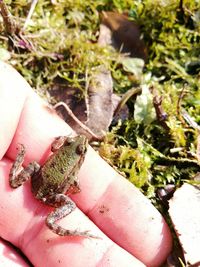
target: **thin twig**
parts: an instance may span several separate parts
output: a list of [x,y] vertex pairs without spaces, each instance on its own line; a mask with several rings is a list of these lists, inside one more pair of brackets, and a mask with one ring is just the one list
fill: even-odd
[[195,121],[189,114],[185,109],[182,109],[181,116],[182,114],[182,116],[189,126],[196,130],[200,133],[200,127]]
[[195,121],[188,113],[185,109],[182,109],[182,113],[181,114],[182,116],[189,126],[196,130],[197,130],[197,134],[198,134],[196,142],[197,143],[196,148],[196,156],[199,162],[200,160],[200,127]]
[[181,110],[181,103],[183,99],[186,94],[185,89],[186,89],[186,85],[184,85],[182,89],[178,98],[177,105],[177,114],[179,119],[184,126],[187,127],[187,126],[184,119],[183,118]]
[[200,133],[198,132],[197,140],[196,151],[196,155],[198,160],[200,161]]
[[156,113],[157,118],[160,123],[164,129],[166,129],[168,131],[170,130],[168,126],[166,120],[167,122],[168,115],[164,110],[162,106],[162,96],[160,96],[158,92],[155,88],[155,87],[152,86],[150,89],[151,93],[152,91],[153,99],[153,103]]
[[142,91],[142,89],[138,87],[136,88],[132,88],[125,93],[122,97],[115,110],[114,115],[115,117],[118,112],[119,112],[129,99],[135,95],[140,94]]
[[0,0],[0,12],[3,18],[3,19],[5,26],[6,32],[10,35],[14,35],[16,32],[17,26],[16,28],[16,23],[13,19],[12,15],[9,11],[7,7],[7,6],[3,0]]
[[55,105],[54,106],[55,110],[58,107],[63,106],[66,110],[68,114],[81,128],[91,136],[92,136],[93,139],[98,140],[102,140],[102,136],[98,136],[84,124],[79,120],[68,106],[67,104],[61,101],[62,102],[59,102]]
[[25,21],[23,28],[24,31],[25,29],[29,23],[33,13],[37,4],[38,0],[33,0],[31,4],[31,6]]

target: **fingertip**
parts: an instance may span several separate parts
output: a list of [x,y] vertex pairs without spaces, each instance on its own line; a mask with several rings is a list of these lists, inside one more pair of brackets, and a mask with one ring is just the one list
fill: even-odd
[[27,267],[29,266],[17,252],[14,248],[10,246],[10,244],[2,239],[0,239],[0,260],[1,266],[6,267]]
[[95,266],[100,267],[105,266],[114,267],[118,266],[129,267],[143,267],[145,266],[143,263],[133,256],[126,251],[119,247],[115,245],[112,245],[103,256],[100,262]]
[[9,65],[1,61],[0,62],[0,78],[1,76],[0,83],[0,123],[1,127],[0,152],[0,158],[2,158],[9,146],[16,130],[23,106],[27,95],[31,92],[31,88],[21,75],[13,68]]
[[24,165],[34,160],[44,162],[50,151],[50,146],[55,137],[62,135],[69,135],[72,131],[70,127],[66,124],[46,102],[38,96],[35,92],[31,91],[31,92],[26,99],[24,105],[18,124],[17,129],[15,133],[11,144],[7,152],[7,156],[12,159],[15,159],[16,153],[16,147],[19,142],[24,145],[26,149],[26,155]]

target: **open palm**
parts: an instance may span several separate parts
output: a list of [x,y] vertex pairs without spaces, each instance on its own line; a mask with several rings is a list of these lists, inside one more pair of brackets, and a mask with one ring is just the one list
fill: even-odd
[[[17,153],[16,148],[19,143],[24,144],[27,151],[24,166],[34,160],[43,164],[50,153],[50,146],[54,138],[58,136],[71,134],[71,130],[68,125],[57,116],[55,112],[48,107],[44,101],[39,98],[21,76],[7,64],[0,62],[0,123],[1,127],[0,150],[1,155],[0,170],[1,175],[0,200],[1,211],[0,216],[0,233],[2,238],[9,241],[21,249],[34,266],[68,266],[72,267],[85,266],[89,267],[104,266],[126,267],[137,266],[160,266],[170,252],[171,246],[171,237],[168,227],[160,214],[140,192],[99,157],[93,149],[89,148],[84,162],[79,173],[81,192],[72,196],[77,208],[68,216],[59,221],[60,225],[67,229],[73,229],[88,230],[102,239],[79,237],[61,237],[53,233],[45,224],[45,218],[52,209],[35,199],[31,192],[30,182],[26,182],[23,186],[13,190],[9,185],[9,172]],[[0,261],[8,255],[0,252]],[[15,266],[27,266],[21,263]]]

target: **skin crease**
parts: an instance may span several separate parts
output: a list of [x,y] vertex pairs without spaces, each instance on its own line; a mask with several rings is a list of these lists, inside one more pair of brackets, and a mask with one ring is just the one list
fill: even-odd
[[[35,266],[59,266],[68,266],[72,267],[85,266],[148,266],[153,267],[160,266],[170,252],[172,241],[168,227],[159,213],[152,205],[136,188],[117,173],[107,164],[90,147],[79,173],[81,193],[72,196],[78,207],[68,216],[63,219],[58,223],[67,229],[76,229],[87,230],[103,239],[92,239],[76,237],[60,237],[51,232],[44,223],[46,216],[52,209],[35,199],[32,195],[29,182],[16,189],[9,188],[8,176],[11,165],[16,156],[16,148],[18,143],[23,143],[27,151],[24,166],[31,161],[36,160],[42,164],[50,153],[50,145],[56,136],[72,134],[72,130],[35,94],[21,76],[7,64],[0,62],[0,112],[4,115],[0,116],[1,134],[0,142],[1,150],[0,175],[1,179],[0,196],[1,219],[0,224],[0,236],[19,247]],[[6,255],[0,254],[0,262]]]
[[16,250],[11,247],[8,243],[1,239],[0,240],[0,260],[1,266],[6,267],[29,267],[30,265],[25,262],[19,255],[16,251]]

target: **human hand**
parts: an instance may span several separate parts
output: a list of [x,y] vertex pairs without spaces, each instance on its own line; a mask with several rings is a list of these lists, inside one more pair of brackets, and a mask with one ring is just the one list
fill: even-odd
[[[58,222],[66,229],[75,229],[88,230],[93,234],[102,238],[100,239],[77,237],[60,237],[50,231],[45,224],[45,217],[53,209],[36,200],[32,194],[29,181],[17,189],[12,189],[9,185],[9,172],[16,155],[16,148],[18,143],[24,144],[27,152],[24,164],[26,165],[33,160],[44,163],[50,152],[50,146],[54,138],[61,135],[69,135],[71,131],[67,124],[63,121],[36,95],[25,81],[15,70],[5,63],[0,62],[0,119],[1,131],[0,148],[1,156],[0,169],[1,177],[0,198],[1,208],[0,231],[1,237],[19,247],[35,266],[68,266],[72,267],[85,266],[89,267],[104,266],[126,267],[137,266],[160,266],[170,252],[171,246],[171,236],[168,227],[159,213],[152,205],[149,200],[145,197],[130,183],[100,158],[93,149],[89,148],[84,162],[79,173],[81,192],[72,197],[78,207],[68,216]],[[6,256],[0,253],[0,259]]]

